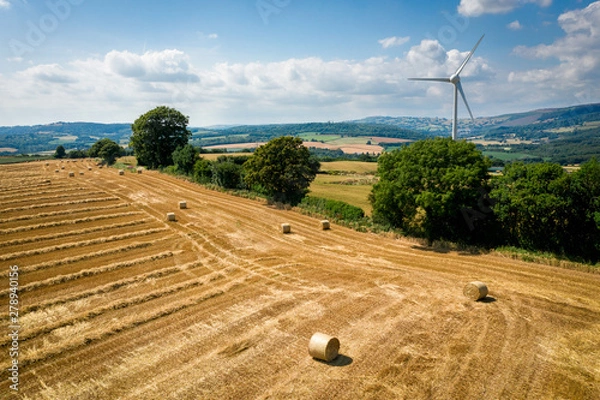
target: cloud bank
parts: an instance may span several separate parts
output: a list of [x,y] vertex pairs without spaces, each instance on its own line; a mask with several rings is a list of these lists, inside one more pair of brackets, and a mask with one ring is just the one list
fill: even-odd
[[461,1],[458,7],[458,12],[462,15],[472,17],[476,17],[485,14],[504,14],[512,11],[529,3],[533,3],[545,8],[552,4],[552,0],[461,0]]

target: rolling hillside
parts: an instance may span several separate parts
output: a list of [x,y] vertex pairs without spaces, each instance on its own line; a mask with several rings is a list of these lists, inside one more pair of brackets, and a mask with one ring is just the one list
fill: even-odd
[[[527,263],[492,254],[464,254],[433,251],[413,241],[360,233],[335,225],[328,231],[319,230],[319,221],[291,211],[276,210],[259,201],[236,198],[152,171],[120,175],[116,169],[99,169],[90,161],[0,165],[0,266],[0,301],[8,305],[8,267],[19,266],[19,331],[20,399],[432,399],[600,399],[600,274]],[[315,331],[334,335],[341,341],[340,356],[331,363],[316,361],[307,354],[308,341]],[[462,295],[463,286],[474,279],[487,282],[491,294],[483,301],[473,302]],[[2,335],[0,352],[8,355],[9,336]],[[7,398],[8,380],[3,372],[0,397]],[[281,223],[291,223],[292,235],[281,234]],[[177,222],[167,222],[166,213],[176,212]],[[0,366],[5,372],[11,360],[3,356]],[[0,318],[6,320],[9,307],[2,307]],[[178,209],[181,200],[187,200],[187,209]]]
[[[531,161],[551,161],[566,164],[580,163],[600,154],[600,103],[557,109],[538,110],[522,113],[512,114],[461,121],[459,137],[475,142],[490,155],[506,161],[521,159]],[[350,142],[360,139],[362,145],[370,144],[371,138],[387,138],[409,141],[421,140],[433,136],[448,136],[451,128],[451,120],[441,118],[388,117],[371,117],[360,120],[345,122],[310,123],[201,128],[190,128],[193,134],[190,142],[197,147],[223,147],[248,148],[280,136],[291,135],[301,137],[306,140],[332,145],[332,141]],[[27,127],[0,127],[0,155],[28,154],[48,152],[52,153],[58,145],[63,145],[67,150],[88,148],[98,139],[107,137],[125,146],[129,143],[131,132],[130,124],[59,123]],[[380,152],[384,148],[365,148],[364,152]],[[386,149],[397,147],[385,145]]]

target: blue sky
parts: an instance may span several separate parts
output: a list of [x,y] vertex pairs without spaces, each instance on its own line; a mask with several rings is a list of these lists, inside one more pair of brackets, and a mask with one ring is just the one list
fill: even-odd
[[[155,0],[0,0],[0,125],[40,124],[61,121],[130,122],[157,105],[169,105],[190,116],[191,126],[318,121],[340,121],[376,115],[451,117],[452,87],[446,84],[408,81],[408,77],[435,77],[451,75],[480,37],[486,35],[461,77],[474,116],[490,116],[541,108],[600,102],[600,1],[514,0],[455,0],[420,2],[376,0],[221,0],[217,1]],[[464,105],[459,105],[459,118],[468,116]]]

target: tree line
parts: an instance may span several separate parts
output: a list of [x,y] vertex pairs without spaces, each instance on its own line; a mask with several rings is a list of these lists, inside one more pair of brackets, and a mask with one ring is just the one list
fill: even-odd
[[430,241],[444,240],[490,247],[508,245],[530,250],[543,251],[591,262],[600,262],[600,163],[594,158],[582,165],[580,169],[569,174],[559,164],[546,162],[530,164],[519,162],[508,164],[501,175],[489,176],[490,161],[471,143],[435,137],[380,156],[378,168],[379,182],[375,184],[370,197],[373,207],[373,217],[375,221],[403,231],[407,234],[425,238]]

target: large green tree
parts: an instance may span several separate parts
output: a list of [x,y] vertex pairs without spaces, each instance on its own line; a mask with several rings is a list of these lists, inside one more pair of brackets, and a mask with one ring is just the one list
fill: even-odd
[[123,150],[119,144],[108,138],[98,140],[89,150],[87,154],[91,157],[99,157],[103,159],[103,161],[109,165],[111,165],[115,162],[116,158],[122,154]]
[[382,155],[378,162],[378,170],[379,182],[374,185],[370,198],[373,208],[373,217],[375,221],[398,228],[409,234],[433,240],[442,239],[471,242],[478,241],[492,233],[489,225],[494,215],[483,213],[490,210],[486,200],[486,191],[490,161],[477,150],[474,144],[463,141],[454,141],[449,138],[436,138],[416,142],[409,146]]
[[245,174],[244,179],[247,185],[266,194],[272,201],[294,204],[298,204],[308,192],[308,187],[315,178],[320,166],[319,162],[312,157],[300,138],[286,136],[274,139],[257,149],[252,157],[244,164]]
[[191,133],[187,128],[190,119],[175,109],[164,106],[160,106],[144,114],[137,119],[132,126],[133,133],[131,139],[130,145],[134,150],[139,164],[152,168],[166,167],[173,164],[172,154],[178,147],[182,147],[188,144]]

